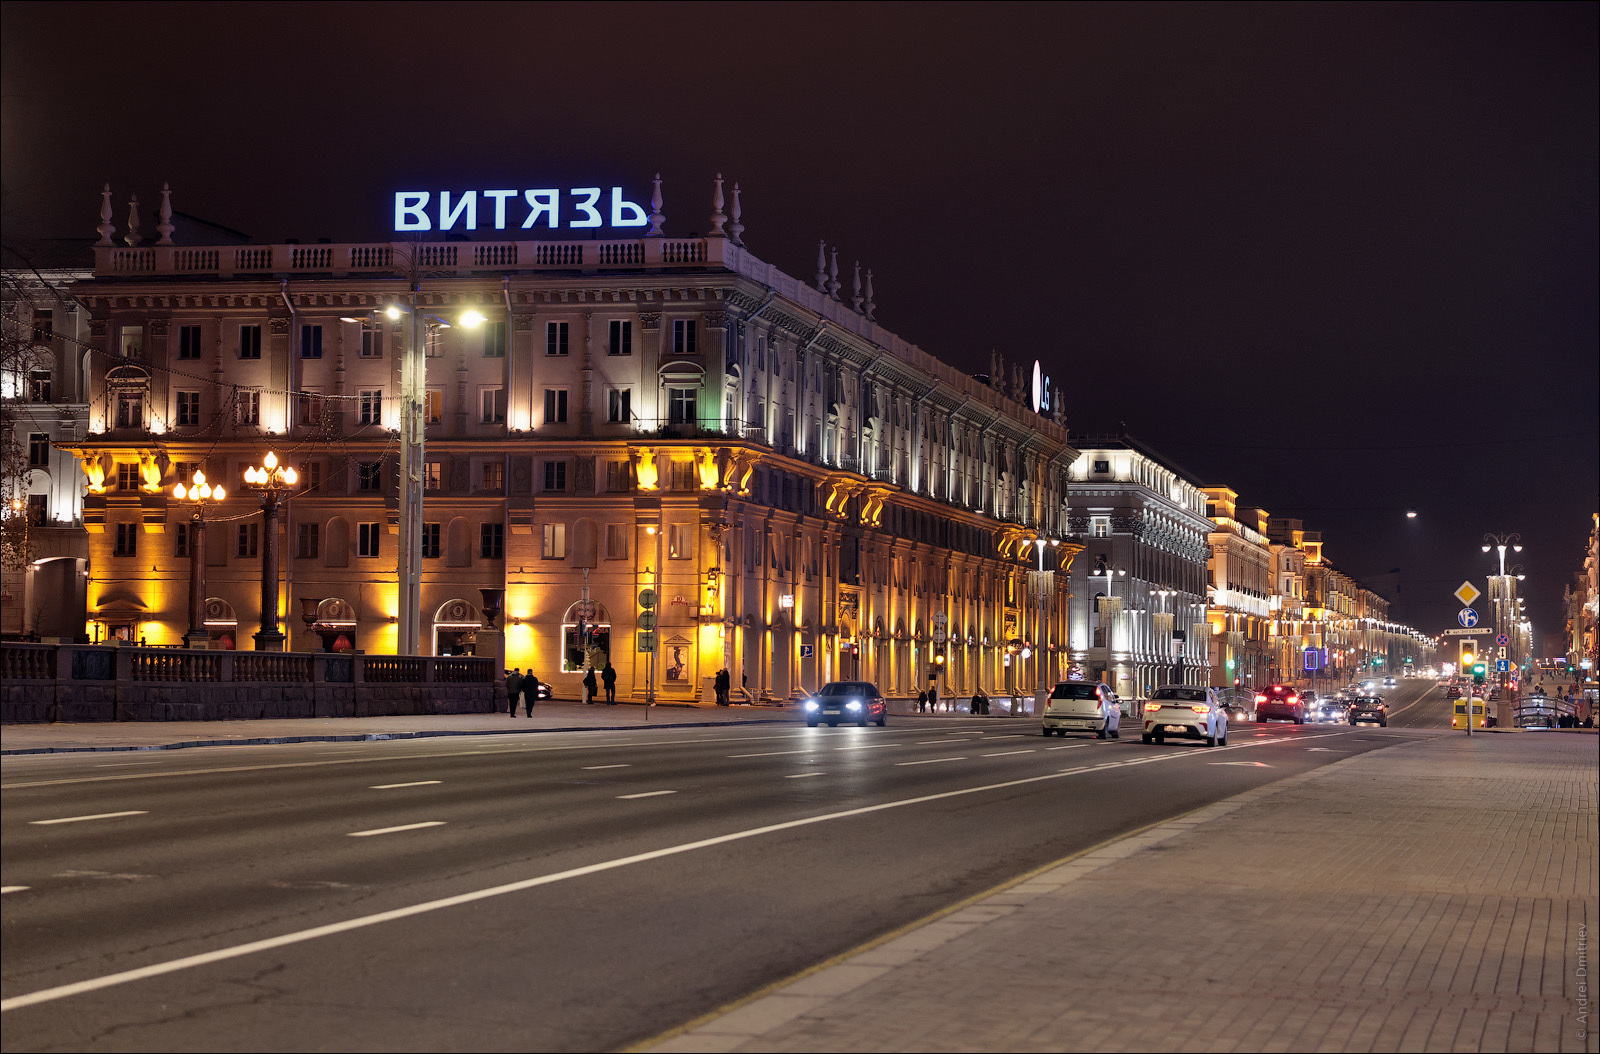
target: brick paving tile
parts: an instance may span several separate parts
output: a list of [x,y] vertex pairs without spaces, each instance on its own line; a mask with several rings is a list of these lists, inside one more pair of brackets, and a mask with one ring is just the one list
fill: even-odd
[[[1418,738],[1268,786],[1094,852],[730,1012],[658,1049],[754,1051],[1290,1051],[1595,1051],[1594,1034],[1578,1039],[1576,966],[1579,929],[1599,918],[1600,768],[1592,738],[1527,735]],[[1196,874],[1228,891],[1217,911],[1193,917],[1152,917],[1147,906],[1192,893]]]

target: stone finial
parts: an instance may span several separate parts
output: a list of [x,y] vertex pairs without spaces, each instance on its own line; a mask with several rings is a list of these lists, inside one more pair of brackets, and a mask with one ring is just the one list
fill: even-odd
[[1003,366],[1003,360],[996,349],[991,349],[989,356],[989,387],[996,390],[1000,388]]
[[724,181],[722,174],[718,173],[715,179],[715,189],[713,199],[714,211],[710,218],[711,230],[710,237],[726,237],[724,227],[727,221],[727,216],[723,213],[724,201],[723,185]]
[[728,235],[733,244],[743,247],[742,234],[745,228],[741,221],[742,211],[740,196],[740,184],[736,181],[733,190],[733,196],[731,212],[732,221],[728,226]]
[[171,221],[172,213],[169,184],[164,181],[159,214],[160,222],[158,223],[157,230],[160,236],[156,245],[174,245],[172,238],[174,227]]
[[97,228],[101,238],[95,245],[100,246],[109,246],[113,245],[112,237],[116,231],[112,221],[113,211],[111,201],[112,192],[109,183],[105,183],[102,193],[102,204],[100,212],[100,223]]
[[818,291],[827,292],[827,260],[824,240],[819,240],[816,269],[814,277],[814,282]]
[[132,194],[129,203],[129,210],[128,228],[124,238],[125,243],[130,247],[137,247],[142,241],[142,236],[139,231],[140,223],[137,194]]
[[839,299],[838,293],[841,287],[838,277],[837,246],[830,249],[828,274],[827,291],[828,295],[835,300]]
[[857,260],[854,264],[853,283],[853,292],[852,303],[855,311],[862,312],[864,302],[861,265]]
[[653,178],[653,191],[651,199],[652,210],[649,216],[650,226],[645,236],[660,236],[664,233],[662,229],[665,217],[661,210],[664,202],[661,189],[662,179],[658,171]]
[[865,282],[865,315],[870,320],[875,320],[875,311],[876,307],[874,298],[873,271],[869,268],[866,273]]

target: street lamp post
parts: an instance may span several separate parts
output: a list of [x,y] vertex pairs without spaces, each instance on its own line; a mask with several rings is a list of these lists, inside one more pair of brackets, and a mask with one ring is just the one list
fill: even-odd
[[173,495],[176,500],[188,503],[192,510],[188,536],[188,544],[190,563],[188,613],[188,630],[183,639],[186,648],[206,648],[209,644],[209,635],[204,626],[205,578],[205,546],[206,534],[204,510],[206,501],[221,501],[226,499],[226,491],[222,486],[212,487],[206,482],[204,472],[196,470],[193,475],[191,484],[187,487],[181,482],[174,486]]
[[288,492],[297,482],[297,473],[292,467],[280,465],[275,453],[268,451],[263,459],[263,468],[252,467],[246,469],[244,476],[246,486],[260,495],[264,520],[263,556],[262,561],[260,630],[254,636],[257,651],[282,651],[286,638],[279,628],[279,579],[278,510]]
[[[1054,620],[1047,621],[1046,605],[1054,600],[1054,570],[1046,571],[1043,554],[1047,546],[1060,547],[1059,539],[1047,540],[1041,536],[1034,539],[1037,552],[1038,570],[1034,585],[1036,605],[1036,624],[1034,650],[1036,677],[1035,712],[1043,712],[1044,702],[1053,686],[1046,681],[1050,672],[1048,664],[1050,630]],[[1010,716],[1018,716],[1019,708],[1013,705]]]
[[1094,571],[1087,574],[1092,589],[1094,579],[1098,577],[1103,578],[1106,599],[1112,602],[1104,606],[1112,612],[1109,625],[1105,621],[1102,613],[1102,627],[1105,631],[1105,641],[1107,673],[1112,682],[1111,689],[1116,692],[1117,669],[1114,654],[1114,632],[1119,610],[1114,592],[1114,582],[1116,577],[1125,577],[1128,571],[1124,568],[1110,568],[1102,558]]

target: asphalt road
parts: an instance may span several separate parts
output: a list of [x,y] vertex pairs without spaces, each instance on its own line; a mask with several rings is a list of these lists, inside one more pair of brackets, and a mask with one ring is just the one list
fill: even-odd
[[[1227,747],[1141,745],[1133,721],[1120,741],[1040,737],[1036,719],[892,717],[887,729],[767,726],[192,750],[140,758],[100,754],[6,758],[3,769],[0,995],[4,995],[3,1050],[585,1050],[615,1048],[676,1025],[1005,880],[1103,840],[1280,778],[1448,726],[1448,704],[1432,682],[1402,681],[1389,728],[1235,724]],[[952,991],[986,980],[951,977]]]

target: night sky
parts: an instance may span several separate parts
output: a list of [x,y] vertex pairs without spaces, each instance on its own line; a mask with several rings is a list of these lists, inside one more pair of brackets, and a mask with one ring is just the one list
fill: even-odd
[[668,234],[707,231],[714,173],[742,183],[746,244],[794,276],[810,279],[819,237],[839,247],[844,281],[854,260],[873,268],[882,323],[969,372],[986,369],[991,347],[1011,361],[1039,359],[1064,386],[1073,431],[1129,430],[1197,478],[1322,532],[1332,561],[1400,602],[1398,615],[1432,632],[1454,624],[1454,586],[1493,570],[1479,548],[1484,532],[1519,531],[1539,652],[1560,652],[1561,592],[1579,566],[1597,496],[1596,5],[1512,5],[576,4],[9,4],[3,5],[4,240],[11,247],[42,237],[95,237],[101,183],[140,195],[148,238],[162,180],[172,183],[175,208],[269,241],[388,240],[394,190],[622,185],[646,203],[652,173],[663,173]]

